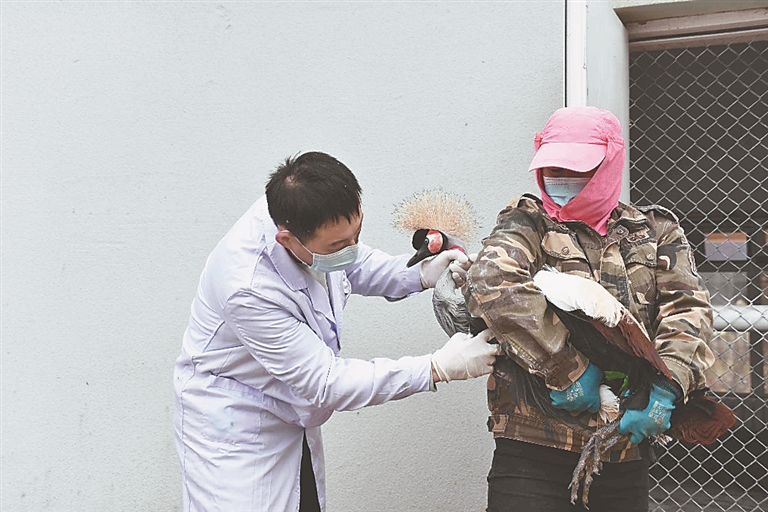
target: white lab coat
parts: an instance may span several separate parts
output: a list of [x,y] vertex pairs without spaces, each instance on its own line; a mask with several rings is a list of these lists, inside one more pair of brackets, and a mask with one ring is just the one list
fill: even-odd
[[407,256],[393,257],[361,244],[357,261],[349,270],[327,274],[328,292],[274,240],[277,229],[268,214],[264,196],[247,211],[213,250],[202,273],[174,373],[176,443],[182,470],[184,511],[257,512],[297,511],[299,506],[299,484],[302,441],[305,434],[311,453],[320,506],[325,507],[324,460],[320,427],[335,410],[352,410],[397,399],[428,389],[431,368],[429,356],[365,361],[339,358],[343,308],[351,293],[399,298],[421,290],[417,267],[406,269]]

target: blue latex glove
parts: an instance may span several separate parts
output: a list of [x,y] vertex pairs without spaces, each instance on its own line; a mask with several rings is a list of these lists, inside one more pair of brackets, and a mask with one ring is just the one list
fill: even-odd
[[673,403],[678,397],[672,390],[672,384],[662,387],[653,383],[648,405],[644,410],[635,410],[629,409],[625,412],[620,421],[619,433],[630,435],[630,441],[634,444],[638,444],[646,437],[661,434],[670,428],[670,418],[675,407]]
[[578,380],[562,391],[554,390],[550,391],[550,396],[553,406],[573,412],[579,412],[588,411],[595,414],[600,408],[600,402],[599,387],[603,377],[603,372],[594,365],[590,363],[584,373],[580,376]]

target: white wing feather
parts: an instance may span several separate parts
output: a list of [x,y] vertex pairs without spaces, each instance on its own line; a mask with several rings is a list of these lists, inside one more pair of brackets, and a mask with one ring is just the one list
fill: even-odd
[[599,388],[599,392],[601,404],[600,410],[598,412],[600,420],[606,424],[616,420],[619,416],[619,398],[611,391],[610,387],[602,383]]
[[589,317],[599,321],[611,328],[617,326],[622,316],[624,308],[610,293],[597,282],[574,275],[562,273],[547,267],[539,271],[534,277],[533,282],[543,293],[548,301],[562,310],[567,311],[579,310]]

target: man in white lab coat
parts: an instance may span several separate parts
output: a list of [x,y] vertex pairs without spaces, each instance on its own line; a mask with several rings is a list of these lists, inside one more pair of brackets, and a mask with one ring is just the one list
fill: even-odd
[[358,409],[434,389],[438,380],[461,380],[490,373],[497,351],[488,331],[474,337],[458,333],[433,355],[367,361],[339,358],[343,308],[351,293],[397,299],[433,286],[448,265],[460,277],[469,265],[468,257],[458,251],[447,251],[417,266],[406,268],[409,255],[391,256],[358,242],[364,216],[360,204],[361,189],[352,172],[332,156],[315,152],[288,159],[271,175],[264,195],[243,215],[213,250],[202,273],[174,373],[176,443],[182,470],[184,511],[263,512],[292,511],[308,512],[325,510],[324,460],[320,427],[334,411]]

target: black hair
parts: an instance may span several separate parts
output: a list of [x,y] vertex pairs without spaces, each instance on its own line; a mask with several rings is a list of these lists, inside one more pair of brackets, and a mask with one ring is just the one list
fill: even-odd
[[319,152],[308,152],[298,156],[288,157],[270,176],[266,186],[266,194],[269,213],[275,224],[284,226],[303,242],[312,237],[316,229],[328,223],[335,223],[343,217],[350,221],[359,211],[362,190],[353,173],[343,164],[332,156]]

